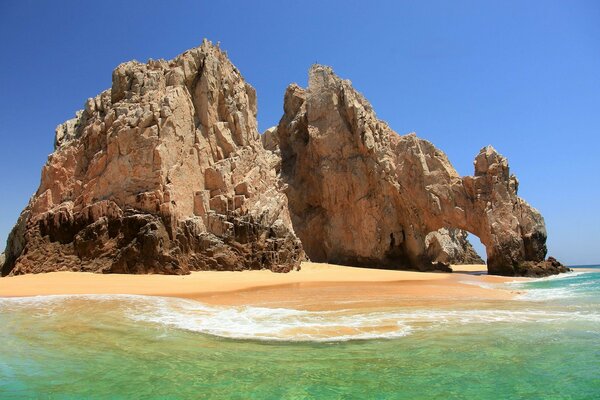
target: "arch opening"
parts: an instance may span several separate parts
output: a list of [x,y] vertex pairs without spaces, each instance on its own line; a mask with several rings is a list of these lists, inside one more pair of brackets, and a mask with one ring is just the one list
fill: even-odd
[[484,244],[483,244],[478,236],[473,234],[469,232],[467,232],[467,239],[475,251],[484,262],[485,264],[487,261],[487,257],[486,248]]
[[486,256],[486,249],[477,235],[461,229],[452,227],[443,227],[426,235],[425,240],[425,250],[427,258],[433,263],[439,263],[452,266],[453,271],[473,270],[474,271],[487,271]]

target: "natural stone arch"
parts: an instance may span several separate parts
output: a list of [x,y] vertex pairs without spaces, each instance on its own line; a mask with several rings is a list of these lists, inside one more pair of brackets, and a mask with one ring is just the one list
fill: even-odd
[[420,219],[426,230],[434,230],[447,226],[455,227],[470,232],[479,237],[486,249],[488,268],[490,273],[512,275],[522,261],[542,261],[546,254],[546,233],[544,221],[539,212],[517,196],[518,180],[510,174],[507,160],[490,146],[483,148],[474,160],[475,171],[474,176],[460,177],[451,165],[445,155],[430,143],[413,135],[401,137],[395,149],[397,168],[396,178],[401,186],[410,186],[410,202],[421,210]]
[[511,275],[518,274],[520,264],[526,261],[542,262],[546,254],[546,233],[543,219],[538,212],[517,196],[518,180],[509,173],[508,162],[490,146],[483,148],[476,157],[474,176],[460,177],[443,152],[414,134],[399,136],[384,122],[377,119],[369,103],[353,89],[349,81],[340,79],[327,67],[316,65],[310,69],[308,89],[303,89],[294,84],[287,88],[284,101],[284,114],[277,129],[282,161],[282,176],[287,185],[288,201],[295,231],[300,238],[309,257],[318,261],[403,268],[432,269],[431,261],[426,254],[425,237],[427,233],[448,226],[468,231],[478,236],[486,247],[489,273]]

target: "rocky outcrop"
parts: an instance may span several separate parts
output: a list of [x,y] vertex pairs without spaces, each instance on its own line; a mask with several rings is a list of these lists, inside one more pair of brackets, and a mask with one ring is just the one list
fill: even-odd
[[277,134],[277,127],[271,127],[264,132],[261,136],[261,141],[264,148],[268,150],[277,154],[280,154],[279,149],[279,142]]
[[339,78],[327,67],[316,65],[310,69],[308,88],[304,89],[294,84],[288,87],[284,100],[284,114],[277,128],[282,159],[282,178],[287,186],[286,192],[294,229],[300,238],[309,257],[314,260],[353,265],[387,266],[397,268],[409,266],[421,270],[437,268],[427,251],[426,236],[441,228],[456,228],[476,234],[486,247],[489,273],[509,275],[522,274],[527,262],[541,262],[546,254],[546,231],[542,216],[517,195],[518,181],[509,171],[507,160],[490,146],[483,148],[475,158],[475,176],[460,177],[442,151],[413,134],[400,136],[390,129],[386,123],[377,119],[369,103],[353,89],[350,82]]
[[459,229],[455,229],[441,228],[434,232],[430,232],[425,238],[426,253],[428,258],[434,262],[457,265],[468,264],[485,264],[484,260],[479,256],[469,241],[467,232]]
[[572,271],[573,270],[565,266],[553,257],[547,257],[549,259],[537,262],[531,261],[527,261],[520,264],[515,272],[515,275],[523,276],[528,277],[541,277],[563,273]]
[[352,265],[446,271],[448,262],[474,262],[476,253],[467,244],[465,232],[475,233],[486,247],[489,273],[507,275],[536,275],[560,272],[562,267],[553,260],[544,261],[546,233],[542,215],[517,196],[518,182],[510,173],[506,159],[488,145],[476,156],[474,176],[460,177],[442,152],[414,134],[399,136],[377,117],[367,101],[328,67],[314,66],[310,71],[308,89],[291,84],[284,96],[284,114],[278,126],[258,135],[256,94],[219,48],[207,42],[169,61],[127,62],[114,69],[111,88],[86,102],[75,118],[57,127],[54,150],[43,169],[40,185],[9,236],[2,271],[2,276],[61,270],[104,272],[184,274],[194,270],[236,270],[265,268],[282,272],[298,268],[305,251],[312,260]]
[[205,41],[201,46],[186,52],[170,61],[129,62],[118,66],[113,72],[112,87],[94,98],[88,99],[83,110],[56,129],[55,150],[43,168],[40,186],[19,219],[8,240],[2,275],[61,270],[104,272],[185,274],[192,270],[234,270],[268,268],[278,272],[298,268],[303,255],[300,243],[292,229],[285,195],[281,192],[277,174],[279,159],[262,147],[256,121],[256,94],[220,49]]

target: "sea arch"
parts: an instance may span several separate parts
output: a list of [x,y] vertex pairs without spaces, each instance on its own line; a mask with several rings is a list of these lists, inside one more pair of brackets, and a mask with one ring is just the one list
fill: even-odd
[[455,227],[475,234],[486,247],[488,270],[491,274],[515,275],[524,261],[542,261],[546,254],[546,233],[544,221],[540,214],[517,195],[519,181],[510,173],[507,160],[491,146],[482,148],[476,158],[474,176],[460,177],[444,153],[430,143],[412,134],[400,136],[384,122],[377,119],[371,105],[346,81],[337,77],[329,67],[315,65],[310,70],[308,88],[304,89],[295,84],[288,86],[284,101],[284,114],[276,131],[282,158],[281,176],[285,184],[292,223],[309,257],[314,260],[354,265],[381,266],[426,270],[434,268],[426,252],[425,238],[428,233],[443,227]]

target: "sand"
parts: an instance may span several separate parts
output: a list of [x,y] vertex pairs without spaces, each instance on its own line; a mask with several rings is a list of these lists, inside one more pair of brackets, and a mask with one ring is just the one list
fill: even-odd
[[458,272],[463,273],[461,272],[476,273],[480,273],[484,274],[487,273],[487,266],[484,264],[465,264],[461,265],[452,265],[451,267],[454,273]]
[[430,273],[360,268],[305,262],[301,270],[283,274],[267,271],[220,272],[216,271],[196,272],[186,276],[152,275],[97,274],[74,272],[61,272],[0,278],[0,296],[4,297],[67,294],[130,294],[190,298],[213,304],[248,304],[275,307],[292,307],[306,309],[327,309],[351,306],[358,307],[369,304],[387,305],[398,304],[420,304],[436,302],[507,300],[515,296],[514,292],[494,287],[503,282],[515,280],[511,278],[473,274],[485,271],[485,265],[453,267],[455,271],[462,271],[470,273]]

